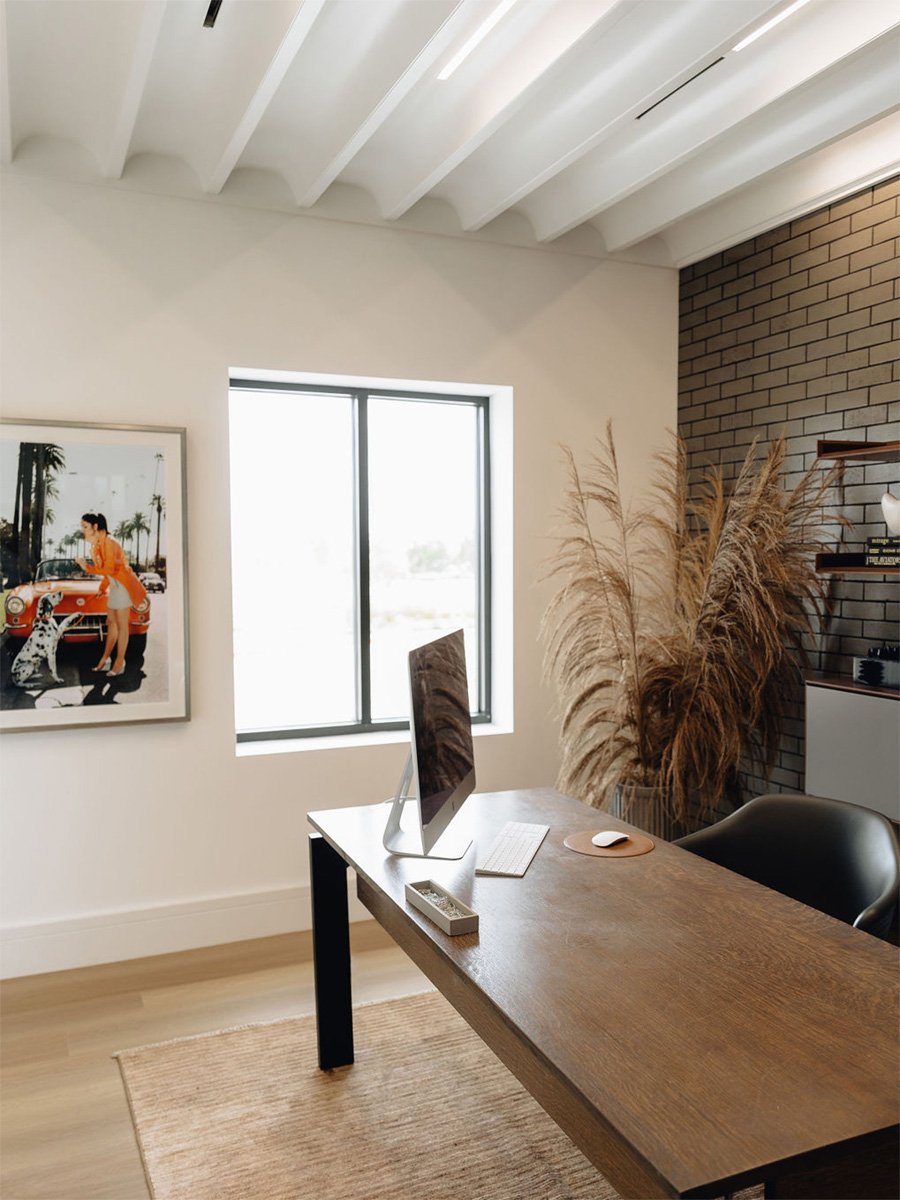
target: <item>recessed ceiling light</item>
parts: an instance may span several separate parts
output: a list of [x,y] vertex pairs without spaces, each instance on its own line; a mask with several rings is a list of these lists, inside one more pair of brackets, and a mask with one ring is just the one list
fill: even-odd
[[438,75],[439,80],[446,80],[513,6],[518,0],[503,0],[498,6],[488,17]]
[[804,6],[810,0],[795,0],[795,2],[760,27],[732,48],[732,52],[740,51]]

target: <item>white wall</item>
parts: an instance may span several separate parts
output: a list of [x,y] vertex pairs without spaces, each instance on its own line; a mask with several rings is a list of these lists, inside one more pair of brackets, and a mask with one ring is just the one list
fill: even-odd
[[677,272],[488,244],[11,174],[4,179],[2,218],[2,399],[6,417],[187,426],[192,719],[189,723],[11,734],[2,738],[2,915],[5,974],[34,973],[307,927],[306,810],[379,801],[393,790],[406,751],[396,745],[237,757],[234,748],[230,630],[227,384],[229,366],[500,384],[514,387],[515,457],[515,732],[476,743],[481,790],[553,784],[557,768],[552,696],[541,680],[537,629],[546,594],[537,581],[560,491],[559,441],[584,449],[612,414],[625,473],[640,478],[653,448],[676,422]]

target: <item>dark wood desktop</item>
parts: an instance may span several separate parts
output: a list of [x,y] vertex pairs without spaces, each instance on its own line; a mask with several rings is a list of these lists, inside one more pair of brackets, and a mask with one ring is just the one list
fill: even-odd
[[[771,1197],[896,1197],[898,1193],[898,950],[889,945],[663,841],[638,858],[603,858],[578,855],[562,846],[565,836],[581,830],[630,827],[549,789],[473,795],[459,818],[484,848],[508,819],[549,824],[551,829],[524,878],[474,877],[474,849],[459,863],[392,858],[380,847],[386,808],[369,806],[312,813],[311,852],[320,1064],[325,1069],[353,1061],[346,881],[348,864],[357,871],[359,896],[364,905],[611,1183],[626,1197],[714,1197],[764,1180]],[[479,932],[450,938],[404,900],[404,883],[430,877],[479,913]]]

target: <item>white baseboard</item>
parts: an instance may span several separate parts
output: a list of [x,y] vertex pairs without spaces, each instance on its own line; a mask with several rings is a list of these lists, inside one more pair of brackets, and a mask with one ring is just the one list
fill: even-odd
[[[13,978],[264,937],[311,928],[310,886],[304,886],[215,897],[130,910],[118,910],[3,927],[0,931],[0,978]],[[350,870],[348,882],[350,921],[372,919],[355,896],[355,874]]]

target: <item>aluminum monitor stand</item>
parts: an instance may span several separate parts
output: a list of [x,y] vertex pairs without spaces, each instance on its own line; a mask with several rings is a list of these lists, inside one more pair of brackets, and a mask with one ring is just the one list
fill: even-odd
[[413,759],[409,752],[387,819],[383,837],[384,848],[393,854],[402,857],[428,858],[438,860],[458,860],[465,856],[472,843],[467,835],[442,834],[436,844],[444,843],[442,853],[424,852],[419,830],[405,830],[400,826],[404,805],[408,800],[418,804],[418,796],[407,791],[413,779]]

